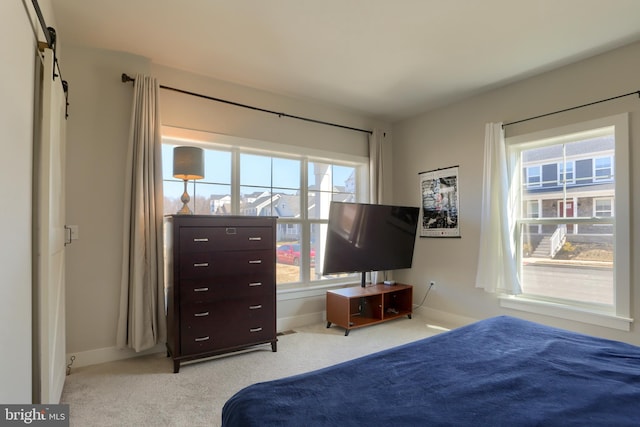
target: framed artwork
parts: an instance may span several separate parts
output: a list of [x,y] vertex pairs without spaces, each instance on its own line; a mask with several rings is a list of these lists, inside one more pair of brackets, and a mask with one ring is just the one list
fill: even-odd
[[421,212],[422,220],[420,224],[420,237],[452,237],[457,238],[461,237],[459,226],[459,183],[458,179],[459,167],[454,166],[419,173],[421,197]]

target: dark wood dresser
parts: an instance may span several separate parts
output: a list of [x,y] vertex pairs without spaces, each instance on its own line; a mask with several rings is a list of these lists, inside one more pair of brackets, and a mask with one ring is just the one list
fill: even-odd
[[166,216],[165,231],[167,295],[167,350],[174,363],[174,373],[179,372],[181,362],[203,358],[243,349],[254,345],[270,343],[273,351],[277,351],[275,284],[275,253],[276,217],[180,215]]

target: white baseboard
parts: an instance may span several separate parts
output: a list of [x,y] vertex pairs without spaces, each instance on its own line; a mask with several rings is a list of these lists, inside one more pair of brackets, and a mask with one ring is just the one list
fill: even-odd
[[325,310],[321,312],[309,313],[302,315],[280,318],[277,319],[276,328],[278,332],[287,331],[299,327],[322,322],[326,319]]
[[[103,363],[135,357],[162,352],[166,352],[166,346],[163,344],[158,344],[152,348],[141,352],[136,352],[131,349],[120,349],[116,347],[110,347],[72,353],[67,353],[67,364],[71,363],[71,373],[75,368]],[[72,356],[74,358],[73,363],[71,360]]]
[[458,315],[428,307],[417,307],[419,308],[414,308],[414,312],[418,312],[424,317],[431,320],[435,323],[441,323],[446,326],[451,328],[458,327],[470,324],[480,320],[472,318]]

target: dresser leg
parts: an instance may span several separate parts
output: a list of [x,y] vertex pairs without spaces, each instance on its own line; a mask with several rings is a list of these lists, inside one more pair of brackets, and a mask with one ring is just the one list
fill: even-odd
[[330,328],[332,323],[328,321],[326,327],[326,328]]
[[271,344],[272,350],[272,352],[277,352],[277,341],[273,341]]
[[174,360],[174,366],[173,373],[179,373],[180,366],[180,362],[178,360]]

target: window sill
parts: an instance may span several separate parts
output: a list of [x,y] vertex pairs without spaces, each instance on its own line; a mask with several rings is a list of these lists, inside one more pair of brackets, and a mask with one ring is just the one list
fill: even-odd
[[501,296],[500,301],[501,307],[549,316],[615,329],[625,331],[630,331],[631,324],[633,323],[633,319],[616,315],[611,313],[591,311],[553,302],[537,300],[520,296]]
[[347,283],[342,282],[338,283],[331,283],[314,286],[302,286],[295,288],[276,288],[277,300],[281,301],[321,296],[325,296],[327,290],[347,287],[352,286],[356,286],[358,283],[351,281]]

